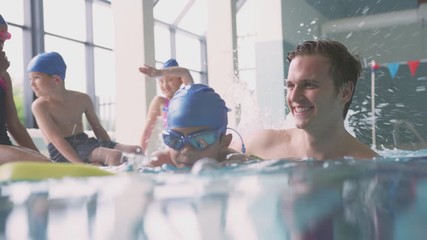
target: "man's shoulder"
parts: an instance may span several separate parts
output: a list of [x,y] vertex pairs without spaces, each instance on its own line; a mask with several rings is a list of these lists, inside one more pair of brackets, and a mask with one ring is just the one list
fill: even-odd
[[294,129],[262,129],[257,131],[253,134],[253,138],[256,138],[264,141],[267,140],[271,140],[275,141],[279,139],[282,141],[289,139],[291,136],[295,134],[295,133]]
[[279,130],[275,129],[258,129],[260,130],[256,130],[253,135],[254,136],[260,137],[261,136],[270,136],[275,135],[277,134]]
[[352,150],[354,157],[358,159],[371,159],[376,158],[381,156],[376,152],[370,148],[366,145],[357,140],[357,142],[355,146]]
[[351,157],[355,159],[372,159],[381,156],[373,150],[367,145],[363,143],[355,137],[350,135],[349,135],[347,139],[343,139],[341,142],[336,144],[343,144],[341,145],[342,147],[341,148],[346,156]]
[[276,159],[276,155],[280,155],[283,153],[284,149],[288,149],[290,142],[291,137],[293,133],[287,129],[263,129],[257,131],[253,134],[251,136],[248,142],[247,147],[248,153],[266,159],[270,159],[273,155]]

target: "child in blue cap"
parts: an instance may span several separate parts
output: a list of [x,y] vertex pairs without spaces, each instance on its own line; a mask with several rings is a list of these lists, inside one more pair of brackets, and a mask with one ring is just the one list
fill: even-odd
[[[202,84],[193,84],[184,87],[177,91],[169,104],[167,117],[168,125],[162,135],[164,143],[169,147],[168,153],[158,152],[156,156],[158,159],[152,162],[150,166],[158,166],[166,163],[171,164],[179,168],[190,167],[197,161],[204,158],[209,158],[214,159],[220,162],[226,160],[231,153],[236,153],[228,148],[232,140],[232,135],[227,133],[228,117],[227,115],[229,110],[226,106],[224,100],[211,88]],[[244,151],[244,146],[242,142],[242,151]]]
[[[106,131],[100,123],[95,111],[91,98],[87,94],[80,92],[66,89],[64,81],[67,67],[61,55],[56,52],[47,52],[39,54],[32,59],[27,68],[33,91],[38,98],[32,103],[32,110],[43,136],[45,141],[48,145],[49,154],[52,160],[58,162],[89,163],[99,165],[119,165],[122,161],[122,152],[129,153],[139,153],[140,150],[138,146],[120,144],[112,141]],[[83,114],[86,117],[96,137],[97,138],[90,137],[84,132],[83,123]]]
[[144,74],[151,77],[158,77],[158,83],[163,96],[158,96],[154,97],[150,104],[147,114],[147,116],[140,142],[140,146],[145,153],[146,153],[148,145],[158,118],[163,117],[163,126],[166,127],[167,123],[166,113],[170,100],[178,89],[183,85],[193,84],[193,79],[188,69],[180,67],[175,59],[169,59],[164,64],[162,69],[157,69],[148,65],[139,68],[139,71]]
[[[11,38],[11,35],[8,31],[8,26],[4,18],[0,14],[0,157],[0,164],[12,161],[34,161],[51,162],[48,158],[41,154],[34,143],[26,129],[20,121],[17,112],[13,97],[12,81],[7,70],[10,64],[4,51],[3,50],[5,41]],[[11,139],[9,137],[9,133],[16,142],[17,146],[12,145]]]

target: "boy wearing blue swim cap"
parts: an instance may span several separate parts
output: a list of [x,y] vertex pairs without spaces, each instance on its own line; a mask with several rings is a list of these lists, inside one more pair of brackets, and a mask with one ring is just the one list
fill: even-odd
[[[93,103],[90,97],[85,93],[69,90],[65,88],[66,65],[61,55],[56,52],[41,53],[34,57],[28,65],[27,70],[31,83],[31,87],[38,98],[32,103],[32,111],[38,124],[48,148],[51,159],[57,162],[88,163],[100,165],[119,165],[122,161],[122,152],[131,153],[137,153],[141,151],[138,146],[127,145],[121,144],[111,141],[110,137],[99,121],[94,109]],[[97,138],[91,138],[84,132],[83,123],[83,114],[86,117],[96,137]]]
[[[12,80],[7,70],[9,68],[10,64],[5,52],[3,51],[4,45],[7,40],[11,39],[11,35],[8,31],[8,26],[4,18],[0,14],[0,154],[1,152],[0,164],[13,161],[33,161],[50,162],[49,159],[40,153],[30,136],[25,127],[20,121],[17,112],[13,96],[13,89]],[[17,145],[13,145],[9,135],[13,137]]]
[[227,155],[231,153],[229,147],[232,140],[232,135],[226,133],[228,121],[227,114],[229,110],[226,106],[224,100],[211,88],[202,84],[193,84],[184,87],[178,90],[170,102],[167,115],[168,125],[162,135],[165,144],[169,147],[168,154],[158,154],[159,160],[150,165],[158,166],[165,163],[169,163],[174,165],[179,168],[190,167],[197,161],[204,158],[208,158],[215,159],[220,162],[228,159]]
[[162,69],[157,69],[148,65],[139,68],[140,72],[150,77],[158,77],[158,84],[163,95],[154,97],[150,104],[147,114],[147,116],[140,142],[140,146],[145,153],[149,145],[150,138],[154,129],[157,120],[162,116],[163,126],[166,127],[167,121],[167,110],[170,100],[178,89],[183,85],[188,85],[193,83],[193,79],[188,69],[180,67],[175,59],[169,59],[164,64]]

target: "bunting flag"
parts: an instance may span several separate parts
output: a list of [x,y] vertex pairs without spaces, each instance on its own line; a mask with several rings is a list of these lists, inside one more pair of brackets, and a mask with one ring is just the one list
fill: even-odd
[[401,65],[407,64],[409,68],[411,75],[414,77],[420,65],[420,63],[426,63],[427,59],[418,60],[420,59],[416,60],[411,60],[404,62],[399,62],[389,63],[379,64],[372,60],[370,65],[371,67],[371,72],[373,72],[373,73],[378,69],[382,67],[387,66],[388,69],[390,73],[392,79],[394,79]]
[[371,71],[374,71],[380,68],[380,64],[379,66],[373,59],[371,62]]
[[387,65],[388,69],[391,75],[391,78],[394,79],[396,75],[400,65],[399,63],[390,63],[388,64]]
[[407,62],[412,75],[413,76],[415,76],[416,71],[419,66],[420,62],[420,60],[411,60],[413,61],[409,61]]

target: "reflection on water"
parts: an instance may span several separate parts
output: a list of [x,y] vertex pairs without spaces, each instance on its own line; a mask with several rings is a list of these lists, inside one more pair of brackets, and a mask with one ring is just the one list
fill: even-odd
[[81,178],[32,182],[11,182],[2,184],[0,202],[0,239],[246,239],[423,239],[427,232],[423,224],[427,219],[427,150],[408,152],[394,150],[381,153],[389,158],[372,161],[356,161],[352,160],[334,161],[305,161],[295,162],[283,160],[255,161],[240,165],[233,164],[220,168],[212,167],[212,163],[207,161],[206,170],[171,172],[171,170],[156,173],[142,172],[121,173],[113,177]]

